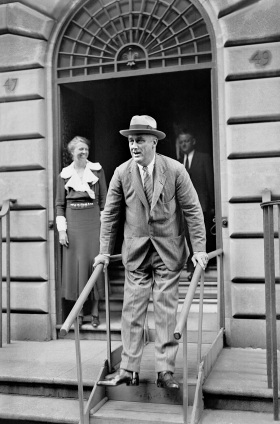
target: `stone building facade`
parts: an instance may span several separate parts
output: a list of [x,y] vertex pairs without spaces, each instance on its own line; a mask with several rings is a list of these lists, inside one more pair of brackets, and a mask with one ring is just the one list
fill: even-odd
[[[263,238],[262,212],[260,206],[263,189],[269,189],[275,199],[280,197],[280,95],[280,4],[278,0],[186,0],[178,2],[132,1],[136,14],[129,13],[129,1],[68,0],[0,0],[0,205],[6,199],[14,197],[17,201],[11,213],[11,277],[12,339],[25,340],[47,340],[55,338],[60,306],[57,283],[57,257],[59,253],[54,230],[54,197],[56,178],[62,164],[62,148],[69,135],[79,127],[72,118],[77,116],[81,124],[88,122],[95,113],[95,121],[91,124],[87,123],[87,132],[96,136],[93,158],[100,158],[109,180],[113,169],[124,157],[123,149],[116,148],[114,161],[107,162],[116,142],[108,127],[113,122],[115,132],[127,124],[134,111],[126,105],[120,93],[129,94],[129,80],[146,76],[149,86],[161,100],[157,87],[163,85],[167,93],[173,81],[179,81],[174,90],[179,93],[186,81],[189,95],[198,100],[194,110],[207,99],[208,105],[202,119],[211,135],[211,150],[214,162],[216,201],[217,246],[224,249],[224,292],[226,340],[230,346],[265,346],[265,320]],[[112,8],[117,6],[125,27],[137,32],[137,25],[145,27],[141,19],[149,20],[143,11],[147,10],[161,16],[158,22],[164,22],[170,34],[174,34],[175,24],[186,11],[195,8],[197,20],[205,24],[207,35],[201,25],[194,36],[196,48],[193,62],[187,50],[178,58],[165,57],[157,63],[141,45],[141,36],[138,44],[128,37],[121,47],[117,47],[117,39],[122,37],[116,23],[111,42],[113,59],[104,57],[110,43],[104,40],[105,29],[93,37],[96,61],[76,62],[76,50],[80,59],[82,55],[73,40],[77,36],[73,26],[78,27],[88,47],[86,36],[89,32],[82,14],[86,10],[95,26],[112,23],[116,19]],[[125,110],[125,123],[109,116],[113,111],[108,107],[114,96],[120,97],[120,110]],[[160,130],[168,118],[173,105],[171,101],[168,110],[162,109],[164,117]],[[206,85],[201,98],[191,86],[191,80],[195,87]],[[173,6],[174,21],[167,23],[167,11]],[[138,68],[129,61],[129,52],[139,59]],[[177,35],[175,49],[179,51],[181,38]],[[209,39],[208,47],[199,40],[205,36]],[[222,226],[223,217],[228,221],[228,226]],[[126,71],[130,79],[122,82]],[[112,68],[105,68],[110,61],[114,64]],[[162,35],[155,32],[155,41]],[[65,59],[66,55],[72,56],[70,62]],[[152,103],[150,109],[155,110],[156,104]],[[139,20],[136,25],[133,16]],[[143,94],[151,94],[150,89]],[[128,61],[124,62],[125,53]]]

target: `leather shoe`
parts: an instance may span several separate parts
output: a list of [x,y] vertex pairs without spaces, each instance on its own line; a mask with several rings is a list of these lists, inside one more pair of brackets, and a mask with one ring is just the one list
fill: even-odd
[[179,389],[179,384],[175,379],[173,376],[173,373],[170,371],[163,371],[158,373],[157,386],[163,388]]
[[93,328],[97,328],[100,324],[100,321],[98,316],[96,316],[92,315],[91,319],[91,323],[93,327]]
[[116,373],[110,374],[105,377],[105,380],[101,380],[97,382],[98,387],[99,386],[118,386],[122,384],[138,386],[139,384],[139,374],[136,372],[129,371],[122,369],[121,369]]

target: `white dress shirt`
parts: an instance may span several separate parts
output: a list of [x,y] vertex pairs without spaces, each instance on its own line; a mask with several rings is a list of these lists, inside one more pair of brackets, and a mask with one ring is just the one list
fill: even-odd
[[[155,157],[154,155],[153,159],[147,167],[148,169],[148,171],[152,179],[152,186],[153,184],[153,173],[155,162]],[[144,188],[144,182],[145,172],[143,170],[143,166],[139,164],[137,164],[139,169],[143,186]]]

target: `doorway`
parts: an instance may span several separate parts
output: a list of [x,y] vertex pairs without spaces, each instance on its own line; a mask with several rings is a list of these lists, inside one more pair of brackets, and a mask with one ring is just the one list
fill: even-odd
[[[157,152],[177,160],[176,141],[177,132],[180,127],[185,127],[194,134],[197,141],[196,150],[209,154],[212,159],[214,154],[212,134],[211,69],[205,69],[192,71],[183,71],[161,74],[143,75],[139,76],[68,83],[60,84],[60,112],[61,132],[59,152],[61,152],[60,167],[67,166],[71,161],[66,148],[68,142],[76,135],[87,137],[91,142],[89,160],[93,162],[100,162],[104,169],[108,186],[116,167],[130,158],[127,139],[120,135],[119,130],[128,128],[132,116],[145,114],[153,116],[156,120],[159,129],[167,134],[167,138],[158,143]],[[215,250],[216,240],[214,235],[209,235],[207,251]],[[115,253],[120,253],[122,238],[121,228],[115,249]],[[57,321],[62,322],[66,313],[61,305]],[[60,282],[57,283],[57,295],[60,300]]]
[[130,157],[126,139],[119,134],[119,130],[128,128],[131,117],[137,114],[147,114],[153,116],[157,121],[158,128],[167,134],[166,139],[158,144],[157,152],[176,159],[176,132],[180,126],[186,127],[195,134],[198,150],[213,155],[212,131],[211,96],[211,74],[209,69],[200,70],[132,77],[70,83],[61,85],[61,137],[64,144],[77,134],[87,137],[92,141],[89,160],[94,161],[99,161],[104,168],[107,180],[109,182],[116,167]]

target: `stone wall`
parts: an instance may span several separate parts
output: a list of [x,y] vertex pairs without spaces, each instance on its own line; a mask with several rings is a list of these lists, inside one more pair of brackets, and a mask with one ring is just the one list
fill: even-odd
[[[275,199],[280,197],[280,147],[279,140],[280,118],[280,25],[280,0],[198,0],[212,21],[217,41],[217,130],[220,148],[221,207],[223,216],[228,217],[229,227],[222,230],[225,265],[224,273],[225,277],[226,332],[228,343],[233,346],[265,346],[263,238],[261,202],[262,191],[267,188],[271,190]],[[51,52],[56,40],[55,33],[68,13],[80,1],[76,0],[40,0],[0,1],[0,205],[6,198],[16,198],[17,202],[11,214],[12,263],[12,339],[46,340],[54,336],[55,314],[54,251],[53,229],[49,229],[49,220],[53,218],[53,166],[52,159],[53,133],[49,123],[52,119]]]
[[[46,59],[48,48],[48,41],[59,17],[72,2],[67,0],[40,2],[34,1],[0,1],[0,115],[1,119],[0,130],[0,206],[7,198],[15,198],[17,202],[11,213],[11,339],[47,340],[52,337],[53,323],[55,323],[54,290],[52,283],[54,279],[50,255],[49,243],[53,230],[49,231],[49,209],[54,206],[49,202],[53,188],[49,183],[49,172],[52,168],[52,164],[48,162],[48,154],[53,137],[47,130],[47,110],[46,99],[48,95],[46,84]],[[6,247],[4,242],[3,249],[3,272],[5,277],[6,272],[5,253]],[[3,290],[3,301],[6,306],[6,285],[4,281]],[[3,228],[5,238],[5,224]]]
[[[265,336],[264,257],[262,211],[260,204],[262,200],[262,190],[270,189],[274,198],[280,198],[280,145],[279,141],[280,119],[280,27],[278,23],[280,18],[280,3],[276,0],[261,0],[259,1],[217,1],[211,2],[217,14],[223,36],[224,64],[224,77],[225,125],[225,154],[222,159],[226,161],[226,188],[222,194],[229,225],[224,231],[225,260],[229,265],[225,273],[226,303],[226,326],[227,342],[233,346],[246,346],[265,347]],[[278,264],[278,251],[276,247],[276,264]]]

